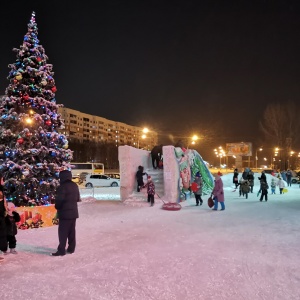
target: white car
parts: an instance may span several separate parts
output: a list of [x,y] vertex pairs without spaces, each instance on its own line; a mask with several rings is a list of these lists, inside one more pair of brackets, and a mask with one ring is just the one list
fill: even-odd
[[116,187],[120,185],[120,179],[110,178],[110,177],[106,175],[96,174],[90,174],[86,176],[85,183],[85,187],[91,187],[89,188],[96,187],[107,187],[111,186],[112,187]]

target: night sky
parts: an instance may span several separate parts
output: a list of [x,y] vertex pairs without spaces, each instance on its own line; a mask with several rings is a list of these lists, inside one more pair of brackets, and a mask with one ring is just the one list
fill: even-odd
[[188,1],[121,1],[98,1],[97,8],[93,1],[5,1],[1,2],[0,23],[1,30],[0,87],[3,95],[8,84],[7,76],[9,71],[8,64],[15,62],[16,57],[12,48],[21,46],[33,9],[36,13],[40,44],[44,47],[55,72],[54,78],[58,89],[56,95],[57,102],[76,110],[141,127],[146,125],[164,135],[182,136],[208,128],[223,134],[218,142],[255,142],[260,135],[258,124],[267,105],[271,103],[292,101],[299,102],[300,94],[300,1],[226,1],[202,0]]

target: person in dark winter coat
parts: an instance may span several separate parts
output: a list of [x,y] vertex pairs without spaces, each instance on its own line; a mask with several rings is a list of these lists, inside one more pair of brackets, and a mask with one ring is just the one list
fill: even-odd
[[157,169],[159,166],[160,161],[162,157],[162,151],[163,145],[161,144],[162,145],[158,145],[154,146],[152,150],[151,151],[152,164],[154,169]]
[[247,180],[248,180],[250,188],[250,192],[253,193],[254,181],[254,174],[251,169],[248,174]]
[[238,177],[239,173],[237,167],[234,171],[233,178],[233,183],[234,183],[236,188],[237,188],[239,184],[238,181]]
[[59,242],[58,248],[56,253],[52,253],[52,256],[62,256],[66,254],[66,250],[65,247],[68,240],[68,244],[67,253],[72,253],[75,251],[76,243],[76,220],[79,216],[78,209],[78,202],[80,202],[80,195],[78,185],[72,181],[72,175],[71,171],[64,170],[59,173],[60,185],[57,190],[55,201],[55,207],[57,210],[57,216],[59,220],[58,230]]
[[195,183],[197,184],[197,188],[198,188],[194,193],[196,201],[196,206],[199,206],[199,202],[201,206],[203,203],[203,201],[201,197],[202,195],[203,180],[202,180],[200,172],[197,172],[195,176],[194,184]]
[[[6,251],[7,247],[7,241],[6,226],[5,217],[7,213],[6,201],[3,194],[2,187],[1,185],[0,187],[0,251]],[[0,261],[2,261],[4,257],[0,257]]]
[[144,183],[143,178],[144,175],[148,175],[146,174],[148,173],[144,172],[144,167],[142,166],[138,166],[138,171],[136,172],[137,186],[137,192],[140,192],[140,189],[144,187]]
[[250,192],[250,188],[249,181],[247,180],[243,180],[243,178],[241,178],[240,181],[239,186],[240,184],[240,188],[239,192],[240,196],[242,195],[246,197],[247,200],[248,198],[248,193]]
[[291,187],[292,178],[292,174],[291,170],[288,169],[286,173],[286,179],[288,188],[289,187]]
[[249,168],[245,168],[242,174],[242,178],[245,180],[247,180],[248,175],[249,171]]
[[260,201],[263,201],[264,196],[265,197],[265,201],[269,200],[268,199],[268,191],[269,187],[267,182],[262,179],[260,181],[260,188],[261,194]]
[[152,180],[151,176],[148,176],[148,181],[146,185],[144,186],[147,187],[147,191],[148,197],[147,201],[150,202],[150,206],[153,206],[154,204],[155,188],[155,186]]
[[262,170],[261,177],[257,178],[261,181],[265,181],[266,183],[266,177],[265,172],[266,171]]
[[[5,218],[6,226],[7,241],[10,251],[10,253],[14,254],[18,254],[17,253],[16,249],[15,251],[16,245],[17,226],[16,223],[20,221],[20,215],[15,210],[15,206],[12,202],[8,202],[7,205],[7,214]],[[4,252],[4,254],[7,254],[7,244],[6,246],[6,250],[2,252]]]

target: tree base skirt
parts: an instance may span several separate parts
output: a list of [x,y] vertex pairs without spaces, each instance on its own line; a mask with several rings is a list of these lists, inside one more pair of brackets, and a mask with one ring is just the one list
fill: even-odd
[[174,203],[168,202],[170,203],[165,203],[162,205],[162,209],[172,211],[177,211],[181,209],[182,208],[180,204],[176,203]]

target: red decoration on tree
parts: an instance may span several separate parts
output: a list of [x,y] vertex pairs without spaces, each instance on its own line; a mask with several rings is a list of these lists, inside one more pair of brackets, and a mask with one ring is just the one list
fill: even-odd
[[46,120],[45,123],[46,125],[50,126],[52,124],[50,120]]
[[42,58],[41,57],[37,57],[37,61],[40,62],[42,61]]
[[17,143],[22,144],[24,143],[24,139],[22,138],[18,138],[17,141]]
[[56,86],[54,86],[51,88],[52,92],[56,92],[57,90]]
[[23,98],[25,101],[29,100],[29,95],[25,94],[24,96],[23,94]]

